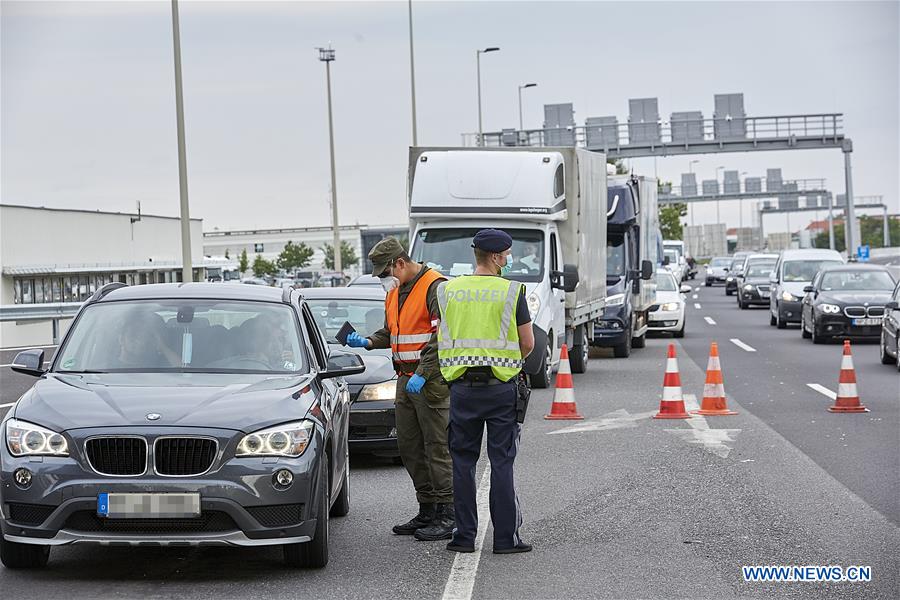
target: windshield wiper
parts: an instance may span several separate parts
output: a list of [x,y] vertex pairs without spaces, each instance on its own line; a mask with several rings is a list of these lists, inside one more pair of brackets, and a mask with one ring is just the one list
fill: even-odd
[[68,374],[106,374],[110,373],[109,371],[93,370],[60,370],[55,373]]

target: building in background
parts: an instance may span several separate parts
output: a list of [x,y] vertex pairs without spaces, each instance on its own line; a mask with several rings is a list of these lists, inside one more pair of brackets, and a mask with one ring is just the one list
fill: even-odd
[[[0,329],[0,347],[49,344],[66,330],[76,307],[107,282],[121,282],[130,285],[177,282],[182,279],[180,219],[176,217],[36,207],[2,204],[0,208],[0,304],[4,308]],[[191,219],[192,260],[195,280],[204,281],[206,264],[202,251],[202,219]],[[48,319],[37,316],[54,310],[62,318]]]

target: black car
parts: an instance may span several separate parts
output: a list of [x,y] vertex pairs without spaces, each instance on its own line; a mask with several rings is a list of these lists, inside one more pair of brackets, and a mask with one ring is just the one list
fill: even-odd
[[890,302],[885,305],[885,313],[882,324],[880,347],[880,355],[882,364],[894,364],[900,372],[900,283],[895,288]]
[[743,251],[734,254],[732,258],[732,262],[725,280],[725,290],[726,296],[730,296],[736,293],[742,276],[746,257],[751,253]]
[[846,338],[877,339],[881,336],[882,324],[886,304],[890,301],[896,284],[887,268],[875,265],[855,264],[836,264],[822,267],[812,280],[812,284],[803,288],[804,294],[801,305],[801,332],[803,337],[819,343],[835,337]]
[[[398,456],[394,403],[397,383],[397,377],[393,367],[390,350],[366,350],[345,348],[349,351],[358,352],[367,367],[364,373],[346,378],[353,403],[350,418],[350,448],[353,453],[368,453],[383,456]],[[345,322],[349,322],[359,334],[367,337],[383,327],[385,314],[384,303],[385,293],[380,286],[357,285],[343,288],[322,288],[303,290],[304,298],[326,339],[335,348],[342,348],[335,336]]]
[[778,255],[774,254],[758,254],[749,256],[744,260],[741,277],[738,283],[738,288],[736,296],[739,308],[745,309],[753,305],[763,305],[768,306],[770,302],[771,286],[769,279],[777,261]]
[[349,510],[348,428],[351,399],[344,377],[361,373],[365,368],[358,356],[329,348],[299,290],[207,283],[145,285],[130,287],[114,282],[98,290],[80,309],[47,370],[43,369],[43,350],[24,351],[16,357],[13,370],[40,378],[15,404],[0,424],[0,507],[0,559],[9,569],[46,566],[51,547],[71,544],[185,546],[281,546],[287,565],[323,568],[328,561],[329,516],[344,516]]

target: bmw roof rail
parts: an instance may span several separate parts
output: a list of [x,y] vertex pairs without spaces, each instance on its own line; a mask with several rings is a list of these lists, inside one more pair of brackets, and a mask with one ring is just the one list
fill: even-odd
[[87,304],[89,304],[98,301],[110,292],[123,287],[127,287],[127,284],[120,282],[112,282],[104,285],[99,289],[88,299]]

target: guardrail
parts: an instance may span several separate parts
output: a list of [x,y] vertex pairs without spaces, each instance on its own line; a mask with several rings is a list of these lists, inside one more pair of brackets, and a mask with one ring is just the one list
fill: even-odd
[[13,305],[4,305],[0,306],[0,321],[21,321],[46,320],[75,317],[74,316],[83,303],[77,302],[64,303],[25,304]]

